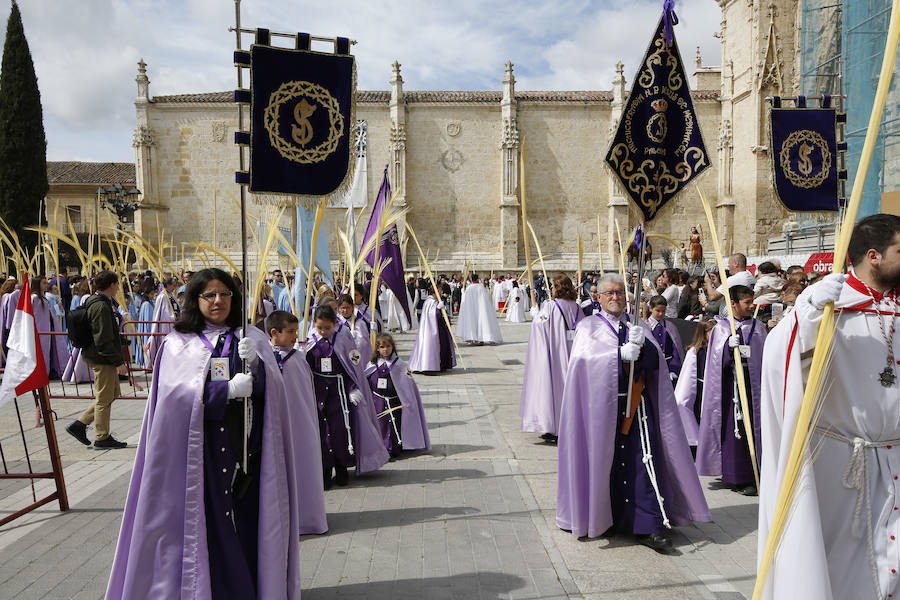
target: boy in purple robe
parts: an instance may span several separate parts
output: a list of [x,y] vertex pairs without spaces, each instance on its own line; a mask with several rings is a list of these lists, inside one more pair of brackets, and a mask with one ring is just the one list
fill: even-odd
[[[300,598],[298,488],[293,461],[297,453],[294,427],[282,387],[277,382],[275,359],[250,337],[240,339],[241,297],[232,277],[219,269],[205,269],[196,274],[186,288],[184,309],[174,329],[160,345],[106,597],[112,600],[138,598]],[[244,430],[244,401],[253,403],[249,432]],[[244,440],[249,438],[247,468],[242,467]],[[243,362],[248,365],[253,375],[243,373]]]
[[[579,322],[569,360],[559,428],[559,468],[557,498],[557,525],[578,537],[596,537],[608,532],[634,534],[640,543],[660,552],[667,551],[672,545],[667,529],[697,521],[710,521],[710,516],[676,408],[673,392],[661,351],[643,324],[630,325],[624,312],[626,302],[624,283],[619,275],[607,274],[600,279],[601,313]],[[635,379],[629,398],[629,376]]]
[[440,372],[452,369],[456,364],[456,357],[451,333],[444,318],[442,307],[443,303],[434,295],[439,293],[431,290],[423,303],[416,340],[410,356],[409,367],[414,372]]
[[302,352],[295,347],[298,338],[299,320],[290,312],[275,310],[266,319],[266,327],[270,335],[269,343],[283,381],[288,408],[296,414],[296,448],[299,452],[295,457],[300,496],[300,534],[322,534],[328,530],[321,467],[321,452],[315,395],[313,389],[312,374]]
[[305,346],[306,359],[312,371],[317,405],[322,457],[323,481],[324,489],[331,489],[332,482],[343,487],[349,482],[348,467],[355,467],[357,475],[378,469],[390,459],[378,433],[372,398],[360,365],[361,356],[348,333],[338,330],[337,315],[330,304],[320,304],[313,314],[313,330]]
[[[697,452],[697,471],[703,476],[719,476],[737,492],[750,496],[758,495],[745,430],[748,418],[752,426],[758,462],[761,436],[760,422],[760,398],[763,348],[766,336],[766,328],[762,321],[752,318],[754,291],[747,286],[737,285],[729,287],[737,334],[732,336],[728,319],[721,320],[711,333],[707,352]],[[740,402],[733,359],[734,347],[739,348],[751,415],[744,415]]]
[[666,312],[668,303],[665,297],[660,294],[651,298],[649,302],[650,312],[647,323],[656,341],[663,353],[668,369],[670,378],[674,385],[678,378],[683,362],[683,344],[677,328],[674,324],[666,320]]
[[384,443],[392,457],[398,456],[402,450],[426,450],[431,448],[430,440],[420,395],[407,363],[400,359],[396,352],[394,338],[386,332],[376,336],[376,348],[366,369],[365,373],[375,401],[375,411],[379,414],[387,410],[392,410],[388,414],[381,416],[379,422]]

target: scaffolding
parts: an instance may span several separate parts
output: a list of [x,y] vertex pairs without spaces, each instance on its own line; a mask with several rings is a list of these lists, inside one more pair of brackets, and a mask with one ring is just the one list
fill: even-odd
[[[806,95],[823,93],[846,94],[847,121],[845,135],[848,145],[846,160],[849,182],[852,186],[864,142],[879,76],[891,11],[891,0],[804,0],[802,9],[801,88]],[[882,119],[876,146],[863,194],[859,218],[881,211],[882,196],[886,193],[900,191],[900,86],[898,82],[899,61]]]

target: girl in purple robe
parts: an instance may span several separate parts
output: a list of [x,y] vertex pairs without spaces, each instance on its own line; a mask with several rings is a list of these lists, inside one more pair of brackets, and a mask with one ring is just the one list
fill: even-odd
[[[275,362],[258,354],[260,347],[251,337],[240,339],[241,297],[233,279],[220,269],[205,269],[197,273],[186,287],[184,308],[173,330],[160,345],[106,598],[300,598],[298,515],[299,505],[293,459],[295,452],[290,412],[286,410],[283,386],[265,384]],[[244,401],[253,403],[249,431],[244,431]],[[248,447],[247,469],[241,467],[245,439]],[[253,374],[244,374],[244,361]]]
[[358,351],[362,357],[367,357],[371,355],[372,351],[369,331],[364,322],[357,318],[354,318],[354,304],[352,299],[349,294],[341,294],[337,302],[337,309],[341,320],[344,326],[350,334]]
[[668,302],[664,296],[656,295],[650,299],[649,304],[650,313],[647,324],[664,355],[670,378],[674,384],[677,380],[683,363],[683,344],[677,328],[674,324],[666,320],[666,313]]
[[420,395],[407,364],[399,358],[396,352],[394,339],[389,333],[381,333],[376,338],[376,348],[366,369],[365,373],[375,401],[376,414],[392,411],[380,417],[379,423],[383,441],[391,456],[396,458],[402,450],[418,450],[431,448],[429,436]]
[[348,467],[355,467],[357,474],[378,469],[390,459],[377,431],[373,402],[360,365],[361,356],[348,333],[339,330],[337,315],[330,304],[321,304],[314,310],[312,331],[305,347],[307,361],[313,373],[319,423],[322,456],[323,484],[326,490],[331,488],[332,482],[343,487],[349,482]]

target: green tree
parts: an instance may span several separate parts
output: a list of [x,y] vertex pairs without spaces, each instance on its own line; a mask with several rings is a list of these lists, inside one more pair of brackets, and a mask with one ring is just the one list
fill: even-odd
[[49,188],[46,161],[46,140],[43,126],[41,100],[32,58],[24,31],[18,4],[13,0],[8,21],[0,72],[0,214],[9,226],[17,232],[24,247],[30,250],[35,247],[38,237],[35,232],[25,232],[24,228],[38,224],[44,218],[39,214],[41,204]]

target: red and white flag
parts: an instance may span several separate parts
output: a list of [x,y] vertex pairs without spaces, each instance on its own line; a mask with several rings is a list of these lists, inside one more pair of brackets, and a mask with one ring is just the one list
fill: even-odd
[[0,407],[18,396],[50,384],[44,360],[33,311],[28,277],[26,273],[8,339],[8,349],[6,365],[0,386]]

